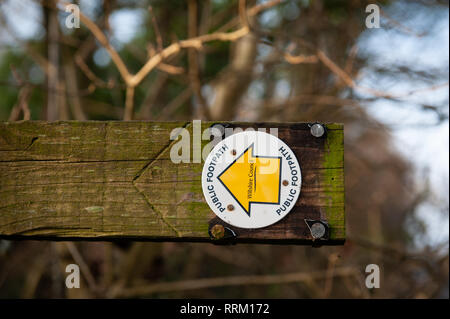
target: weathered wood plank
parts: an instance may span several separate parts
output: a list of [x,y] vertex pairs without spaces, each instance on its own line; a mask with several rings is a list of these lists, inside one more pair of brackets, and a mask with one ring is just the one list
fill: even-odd
[[[154,240],[210,241],[208,230],[211,224],[220,223],[203,198],[200,179],[203,163],[186,163],[174,164],[170,159],[170,132],[177,127],[184,127],[192,132],[192,123],[186,122],[36,122],[0,123],[0,238],[14,238],[106,240],[123,239]],[[304,219],[319,219],[327,221],[330,226],[330,239],[322,244],[341,244],[345,239],[343,140],[343,126],[339,124],[327,124],[327,134],[323,139],[311,136],[308,124],[296,123],[227,123],[233,127],[278,128],[278,136],[293,149],[300,163],[302,171],[302,190],[298,201],[288,216],[272,226],[256,230],[246,230],[233,227],[238,236],[236,242],[290,243],[311,244],[312,238]],[[202,122],[202,129],[212,126],[213,122]]]

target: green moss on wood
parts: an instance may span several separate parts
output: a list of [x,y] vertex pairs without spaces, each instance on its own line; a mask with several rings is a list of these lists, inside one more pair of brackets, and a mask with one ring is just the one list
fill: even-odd
[[342,124],[327,124],[327,134],[324,146],[321,180],[321,186],[323,193],[322,199],[323,203],[323,210],[331,229],[330,233],[331,238],[338,239],[345,239],[345,200],[344,177],[344,133]]
[[[187,240],[209,241],[208,228],[211,221],[215,216],[204,200],[200,181],[203,163],[175,164],[170,161],[170,148],[173,143],[168,137],[174,128],[185,127],[192,133],[192,123],[188,122],[57,122],[51,123],[30,121],[17,123],[0,123],[0,237],[98,239],[126,238],[152,240]],[[257,240],[261,242],[306,242],[311,239],[305,235],[303,219],[318,211],[322,212],[331,225],[331,239],[341,240],[345,237],[343,173],[343,137],[342,124],[328,124],[328,135],[324,145],[315,140],[303,144],[302,140],[311,138],[307,124],[297,123],[232,123],[236,127],[279,127],[281,139],[296,141],[294,147],[303,161],[302,172],[305,181],[295,212],[297,219],[287,218],[268,228],[239,235],[239,240]],[[202,130],[211,126],[213,122],[202,122]],[[210,141],[201,141],[202,148]],[[191,139],[191,157],[193,152]]]

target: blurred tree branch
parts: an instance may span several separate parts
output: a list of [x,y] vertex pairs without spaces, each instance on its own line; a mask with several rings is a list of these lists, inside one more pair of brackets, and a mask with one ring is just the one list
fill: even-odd
[[[211,278],[205,278],[173,282],[166,282],[127,288],[117,292],[113,297],[130,298],[140,296],[147,296],[156,293],[186,290],[214,288],[212,287],[235,286],[258,285],[264,285],[301,282],[308,282],[312,280],[320,280],[331,276],[327,271],[315,271],[313,272],[301,272],[285,274],[267,275],[239,276],[235,276]],[[335,269],[331,277],[337,277],[354,276],[360,273],[353,267],[341,267]]]
[[[134,98],[134,88],[141,83],[146,76],[165,59],[177,53],[184,48],[202,49],[203,43],[219,40],[220,41],[235,41],[249,33],[249,29],[245,22],[243,27],[235,31],[226,33],[224,32],[218,32],[207,34],[173,43],[150,58],[138,72],[134,76],[129,72],[125,64],[118,53],[112,46],[105,35],[97,25],[80,11],[80,19],[84,24],[93,34],[104,48],[107,50],[123,79],[127,87],[125,111],[124,120],[130,120],[133,118]],[[270,6],[265,4],[264,9],[278,4],[281,1],[273,1]],[[240,10],[245,10],[245,0],[241,0]],[[65,7],[70,4],[63,2],[58,2]],[[241,18],[247,15],[246,13],[240,13]],[[257,12],[256,9],[250,12]],[[257,7],[262,9],[262,6]]]

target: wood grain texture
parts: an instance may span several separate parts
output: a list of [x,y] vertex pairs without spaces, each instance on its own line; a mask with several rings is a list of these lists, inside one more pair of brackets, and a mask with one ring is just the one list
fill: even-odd
[[[85,240],[112,240],[123,239],[148,240],[211,241],[208,231],[211,224],[220,223],[203,198],[200,179],[203,163],[173,163],[170,159],[170,148],[176,141],[170,141],[170,132],[179,127],[184,127],[192,132],[192,123],[188,122],[45,122],[29,122],[0,123],[0,237],[20,239]],[[308,125],[301,123],[245,123],[231,122],[228,126],[257,129],[278,127],[278,137],[291,147],[298,159],[302,170],[302,187],[300,197],[292,211],[283,219],[272,226],[255,230],[247,230],[231,227],[237,234],[236,242],[285,243],[312,244],[312,239],[304,219],[326,220],[330,226],[330,238],[320,244],[343,244],[345,237],[343,143],[343,126],[339,124],[327,124],[327,135],[321,139],[311,136]],[[202,130],[218,122],[202,122]],[[203,146],[210,141],[202,141]]]

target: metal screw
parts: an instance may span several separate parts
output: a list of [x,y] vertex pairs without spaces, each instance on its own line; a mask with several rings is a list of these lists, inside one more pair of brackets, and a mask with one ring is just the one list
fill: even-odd
[[322,223],[318,222],[317,222],[313,224],[312,224],[310,228],[311,234],[314,239],[316,239],[320,238],[324,236],[326,232],[326,228],[325,227]]
[[210,233],[213,238],[215,239],[219,239],[223,238],[225,234],[225,230],[223,225],[217,224],[210,229]]
[[231,153],[233,156],[237,154],[235,153],[237,153],[235,149],[234,148],[231,152]]
[[310,131],[313,136],[318,138],[323,136],[325,133],[325,129],[323,125],[319,123],[315,123],[310,127]]
[[232,211],[234,210],[234,206],[231,204],[230,203],[227,207],[227,210]]
[[286,180],[283,180],[282,184],[285,186],[288,186],[289,184],[290,183]]

